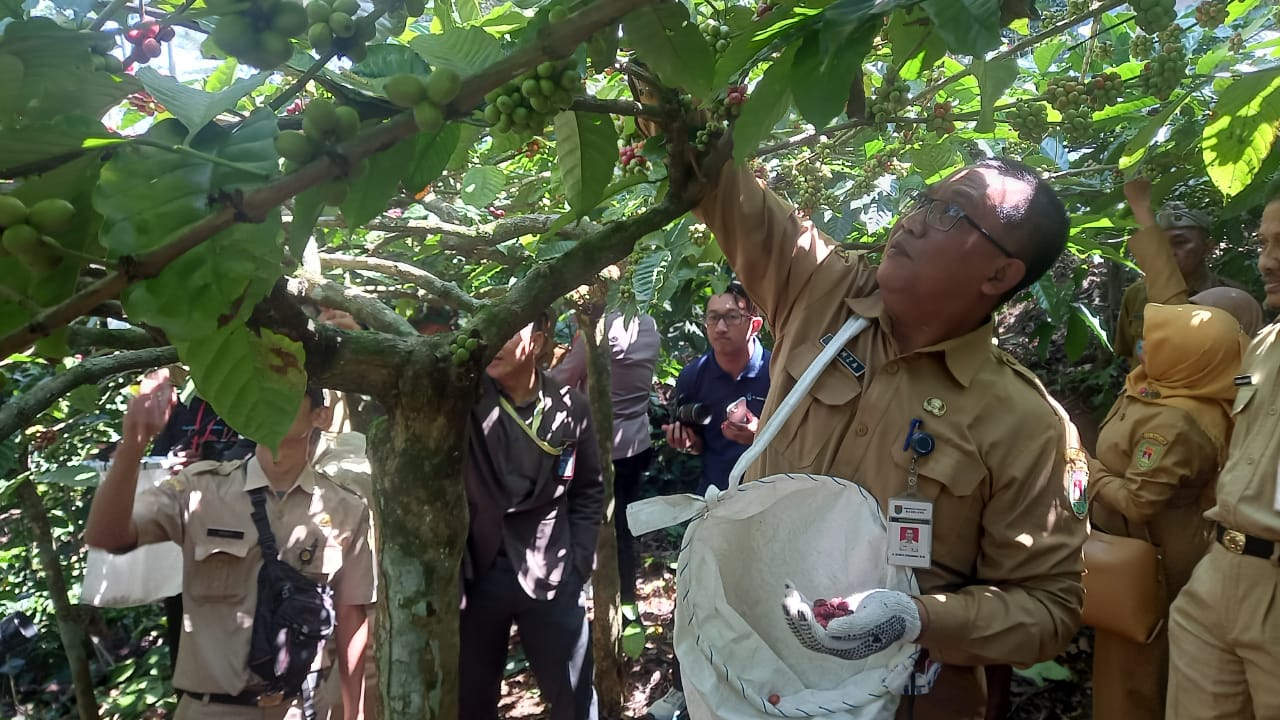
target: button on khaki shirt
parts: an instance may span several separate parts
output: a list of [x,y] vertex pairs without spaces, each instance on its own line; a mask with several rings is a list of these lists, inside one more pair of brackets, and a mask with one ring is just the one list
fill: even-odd
[[[920,418],[937,447],[918,462],[920,492],[934,501],[932,567],[916,571],[929,620],[920,641],[934,659],[950,665],[1031,664],[1054,657],[1071,639],[1081,620],[1084,522],[1072,512],[1066,489],[1067,427],[1030,373],[993,346],[990,323],[966,335],[904,355],[898,351],[878,289],[874,269],[861,254],[842,251],[745,171],[726,168],[718,185],[696,211],[713,232],[746,289],[768,319],[776,337],[769,396],[762,418],[765,423],[823,347],[819,341],[855,313],[874,322],[846,346],[858,362],[831,362],[758,462],[748,472],[749,479],[790,471],[833,475],[857,482],[875,495],[884,511],[890,498],[906,491],[910,456],[902,449],[912,418]],[[930,695],[916,702],[916,717],[982,718],[985,694],[980,673],[949,667]]]
[[242,462],[197,462],[169,480],[138,495],[133,515],[140,545],[172,540],[182,547],[184,612],[181,645],[173,682],[176,688],[195,693],[237,694],[261,682],[248,671],[247,663],[257,591],[257,576],[262,561],[249,490],[267,486],[267,512],[283,560],[315,580],[331,583],[335,605],[367,605],[375,600],[375,570],[369,541],[369,512],[363,500],[308,467],[282,499],[272,492],[256,456]]

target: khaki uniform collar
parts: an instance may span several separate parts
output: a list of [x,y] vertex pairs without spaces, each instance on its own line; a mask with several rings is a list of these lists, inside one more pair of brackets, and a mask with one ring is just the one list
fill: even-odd
[[[253,455],[245,463],[246,476],[244,488],[245,492],[264,487],[270,489],[270,483],[257,457]],[[309,463],[304,469],[286,495],[297,487],[312,495],[316,489],[315,472]]]
[[[914,354],[942,352],[949,371],[962,386],[968,387],[985,362],[991,358],[993,324],[989,321],[969,333],[917,350]],[[892,331],[892,322],[886,313],[881,294],[877,291],[871,295],[858,298],[846,298],[846,305],[858,315],[868,319],[875,319],[880,325],[891,345],[894,355],[898,355]]]

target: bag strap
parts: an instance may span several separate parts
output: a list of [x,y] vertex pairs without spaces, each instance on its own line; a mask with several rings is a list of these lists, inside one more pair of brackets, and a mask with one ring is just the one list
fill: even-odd
[[813,361],[758,433],[753,443],[736,462],[729,475],[728,490],[733,491],[739,486],[747,468],[758,459],[814,384],[819,376],[850,340],[870,325],[869,321],[855,314],[850,317]]
[[251,516],[258,532],[258,543],[261,548],[264,559],[269,558],[278,559],[279,552],[274,534],[270,526],[266,508],[266,488],[259,487],[249,491],[253,508]]

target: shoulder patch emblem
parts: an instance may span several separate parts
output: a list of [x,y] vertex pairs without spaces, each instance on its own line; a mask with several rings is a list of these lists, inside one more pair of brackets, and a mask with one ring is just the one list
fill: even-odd
[[1154,432],[1144,432],[1141,439],[1149,439],[1161,445],[1168,445],[1168,441],[1164,436]]
[[1067,493],[1072,511],[1080,519],[1084,519],[1088,513],[1088,492],[1089,470],[1088,459],[1084,451],[1077,447],[1071,447],[1065,452],[1067,481]]
[[1144,436],[1138,443],[1134,452],[1133,462],[1139,470],[1147,470],[1155,466],[1159,461],[1168,443],[1158,442],[1152,438]]

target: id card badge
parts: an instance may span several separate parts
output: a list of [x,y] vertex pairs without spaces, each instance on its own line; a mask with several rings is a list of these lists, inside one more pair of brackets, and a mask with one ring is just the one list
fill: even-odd
[[572,442],[568,442],[563,448],[558,459],[556,473],[558,478],[562,480],[569,480],[573,477],[576,465],[576,444]]
[[928,568],[931,564],[933,505],[932,501],[917,495],[892,497],[889,502],[888,533],[889,531],[887,559],[890,565],[914,568]]

